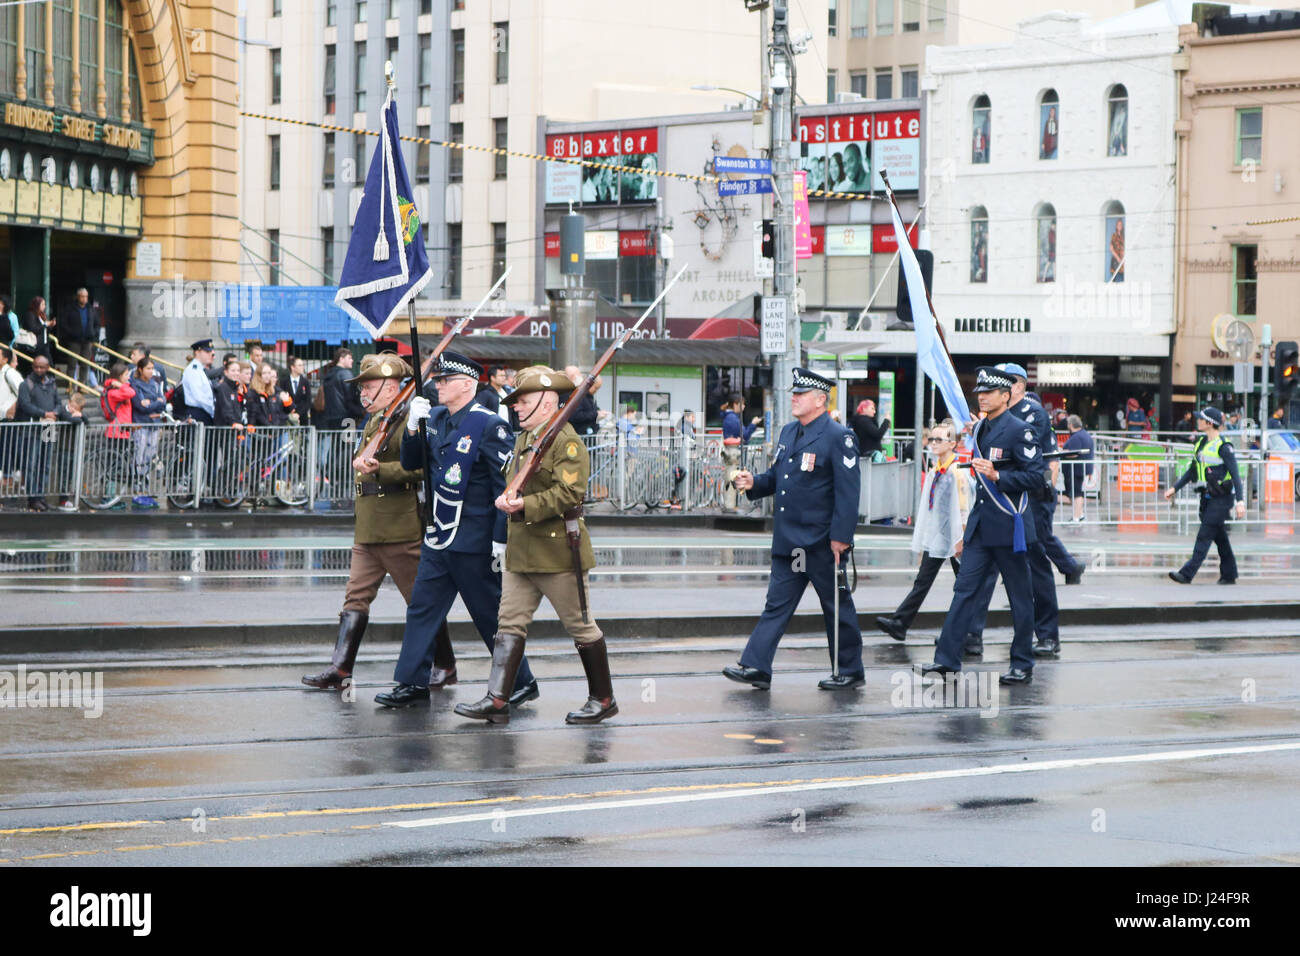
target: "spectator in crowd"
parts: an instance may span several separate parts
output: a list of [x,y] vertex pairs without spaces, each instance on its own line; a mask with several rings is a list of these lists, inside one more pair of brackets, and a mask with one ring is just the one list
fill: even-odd
[[1082,421],[1078,415],[1069,415],[1067,421],[1070,435],[1063,446],[1063,450],[1082,450],[1083,454],[1079,458],[1062,461],[1064,489],[1063,497],[1072,503],[1072,522],[1082,524],[1085,497],[1084,488],[1085,478],[1093,475],[1095,467],[1095,443],[1092,437],[1083,427]]
[[721,406],[723,443],[721,454],[727,481],[724,493],[723,511],[734,512],[738,510],[738,499],[734,481],[737,472],[741,470],[742,458],[741,446],[748,441],[762,419],[756,415],[747,427],[742,427],[742,417],[745,405],[741,394],[733,391]]
[[30,333],[34,338],[34,344],[29,347],[31,356],[41,355],[50,360],[52,353],[52,345],[49,338],[50,332],[55,329],[57,324],[54,318],[48,316],[46,312],[46,300],[38,295],[32,299],[21,323],[22,329]]
[[151,349],[143,343],[137,342],[132,345],[128,354],[129,364],[134,370],[131,376],[133,380],[137,377],[139,362],[143,359],[150,359],[150,363],[154,370],[152,374],[154,382],[158,384],[160,396],[165,396],[169,386],[164,370],[158,363],[151,361]]
[[11,347],[16,341],[22,328],[17,315],[11,309],[7,296],[0,296],[0,344]]
[[1270,417],[1269,428],[1275,430],[1287,429],[1286,418],[1286,407],[1280,406],[1274,410]]
[[[597,432],[598,409],[594,393],[600,389],[600,378],[598,377],[591,392],[582,396],[577,405],[569,422],[579,435],[584,437],[593,435]],[[575,388],[582,383],[585,377],[577,365],[569,365],[564,370],[565,375],[573,384]]]
[[105,319],[101,306],[90,299],[88,290],[83,287],[76,290],[75,301],[65,303],[57,322],[58,336],[62,347],[85,361],[80,363],[71,355],[67,356],[67,372],[70,377],[84,380],[91,367],[84,363],[93,361],[96,344],[106,339]]
[[506,385],[512,393],[516,388],[516,380],[517,370],[513,368],[507,368],[506,373]]
[[[130,367],[126,363],[119,361],[113,363],[103,384],[103,403],[109,412],[108,425],[104,434],[106,441],[127,443],[133,441],[133,423],[135,391],[129,380]],[[151,507],[144,502],[144,496],[139,495],[132,499],[134,503],[143,507]],[[119,456],[114,455],[110,460],[119,460]],[[158,505],[154,501],[153,508]],[[120,460],[125,460],[124,454]]]
[[683,506],[680,491],[681,484],[689,478],[693,450],[696,444],[695,412],[689,408],[683,411],[679,424],[680,444],[677,464],[674,469],[674,481],[672,497],[672,506],[679,509]]
[[499,399],[503,399],[515,389],[507,384],[507,368],[503,365],[495,365],[490,367],[489,371],[488,380]]
[[1063,409],[1055,409],[1052,413],[1053,417],[1052,422],[1053,429],[1055,432],[1068,435],[1069,431],[1068,424],[1068,413]]
[[247,394],[247,408],[248,424],[256,426],[279,426],[291,424],[291,415],[295,419],[297,415],[292,398],[288,392],[277,388],[278,375],[275,368],[269,363],[263,363]]
[[892,424],[888,418],[877,423],[877,404],[871,399],[864,399],[857,405],[851,426],[858,440],[860,456],[877,461],[883,460],[882,441]]
[[[37,354],[34,358],[31,372],[22,382],[19,389],[17,420],[27,422],[42,422],[73,421],[72,416],[59,400],[55,377],[51,374],[49,355]],[[29,510],[42,512],[50,510],[44,499],[49,469],[49,450],[52,442],[44,440],[40,429],[30,429],[26,439],[23,471],[26,478]]]
[[1193,432],[1197,431],[1192,411],[1186,411],[1181,419],[1174,425],[1174,431],[1182,433]]
[[639,436],[644,435],[645,428],[637,423],[638,411],[635,407],[628,405],[623,416],[618,423],[618,427],[626,442],[630,454],[634,453],[636,448]]
[[18,369],[16,355],[8,345],[0,344],[0,498],[16,492],[21,476],[19,430],[4,427],[18,416],[18,397],[23,378]]
[[347,427],[358,428],[366,413],[355,386],[347,382],[354,364],[354,354],[345,347],[338,347],[330,363],[326,365],[322,374],[321,386],[325,391],[325,407],[316,426],[330,430],[337,430]]
[[1150,430],[1151,426],[1150,420],[1136,397],[1130,397],[1126,403],[1126,407],[1123,413],[1125,430],[1130,434],[1140,434]]
[[[138,359],[128,382],[133,392],[131,421],[136,427],[132,429],[131,435],[134,446],[134,459],[137,493],[133,500],[134,505],[144,508],[158,508],[158,501],[147,494],[150,467],[157,452],[161,430],[156,426],[161,423],[166,404],[163,387],[155,372],[155,364],[148,356],[146,348],[144,356]],[[137,354],[138,347],[132,350],[132,354]]]
[[237,360],[238,356],[232,352],[223,354],[220,366],[213,365],[207,369],[207,375],[212,382],[214,387],[226,377],[226,370],[230,362]]
[[300,357],[294,356],[289,359],[287,373],[281,378],[280,387],[291,396],[297,418],[295,424],[305,425],[309,423],[312,404],[312,393],[310,381],[305,371],[305,361]]
[[238,359],[228,355],[223,368],[223,377],[214,390],[214,411],[212,424],[219,427],[233,427],[237,430],[242,430],[246,422],[244,403],[242,366]]
[[[77,446],[76,429],[59,429],[56,461],[64,462],[65,474],[70,477],[72,473],[72,464]],[[78,426],[85,425],[84,407],[86,403],[86,393],[74,390],[66,396],[62,406],[70,424]],[[65,494],[60,497],[59,510],[66,512],[76,511],[76,507],[71,496]]]

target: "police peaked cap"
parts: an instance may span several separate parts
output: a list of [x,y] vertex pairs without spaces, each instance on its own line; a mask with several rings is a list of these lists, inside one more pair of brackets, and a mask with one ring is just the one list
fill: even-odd
[[1012,376],[1000,368],[987,366],[977,367],[977,380],[972,392],[977,393],[999,390],[1011,390],[1014,383]]
[[456,375],[462,375],[470,377],[476,380],[480,379],[484,373],[483,367],[472,359],[459,353],[446,351],[441,354],[438,366],[432,377],[436,380]]
[[1207,406],[1198,413],[1198,417],[1204,419],[1213,425],[1218,428],[1222,428],[1224,424],[1224,416],[1222,411],[1213,406]]
[[197,341],[191,344],[190,349],[192,351],[199,351],[201,350],[214,351],[213,340],[210,338],[205,338]]
[[793,372],[792,392],[796,394],[816,390],[829,394],[834,384],[831,380],[806,368],[796,367]]
[[570,380],[563,374],[543,365],[525,367],[516,374],[516,389],[501,400],[504,404],[511,405],[524,395],[536,392],[552,391],[561,394],[567,394],[573,391],[574,387]]

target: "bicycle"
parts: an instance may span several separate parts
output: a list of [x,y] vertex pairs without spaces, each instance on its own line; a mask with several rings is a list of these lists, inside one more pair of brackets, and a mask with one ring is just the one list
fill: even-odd
[[[80,500],[93,510],[110,510],[131,495],[133,487],[161,487],[172,489],[165,497],[174,508],[192,507],[194,499],[191,483],[191,469],[188,463],[188,445],[179,438],[176,428],[162,431],[159,450],[149,463],[147,474],[141,476],[136,472],[134,443],[128,439],[106,438],[86,455],[83,461]],[[173,425],[178,422],[170,415],[170,405],[161,417],[161,421]]]
[[[256,490],[254,507],[257,501],[273,496],[287,507],[301,507],[309,501],[308,481],[305,476],[305,466],[286,469],[295,476],[291,478],[275,478],[276,473],[292,459],[297,463],[302,461],[293,436],[283,435],[277,448],[259,462],[252,465],[256,470]],[[241,491],[231,495],[213,499],[219,508],[232,509],[239,507],[249,495]],[[235,479],[236,488],[243,489],[248,478],[248,466],[239,471]],[[263,438],[250,428],[247,435],[254,441]],[[273,494],[268,494],[268,481],[272,482]]]

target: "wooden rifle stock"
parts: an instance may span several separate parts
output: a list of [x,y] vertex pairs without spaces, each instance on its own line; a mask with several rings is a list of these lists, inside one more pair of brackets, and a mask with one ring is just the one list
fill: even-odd
[[594,389],[596,380],[614,356],[626,343],[687,269],[684,265],[644,312],[633,326],[625,330],[608,348],[581,383],[570,394],[564,404],[556,410],[543,428],[538,439],[523,452],[518,472],[505,488],[504,497],[508,499],[521,496],[522,489],[535,474],[544,456],[556,440],[560,432],[571,418],[579,402]]
[[428,358],[419,368],[417,374],[405,385],[383,413],[379,429],[357,456],[361,458],[373,458],[386,446],[398,429],[400,421],[411,399],[422,392],[428,376],[452,341],[478,313],[510,273],[511,269],[507,269],[473,310],[459,320],[445,333]]

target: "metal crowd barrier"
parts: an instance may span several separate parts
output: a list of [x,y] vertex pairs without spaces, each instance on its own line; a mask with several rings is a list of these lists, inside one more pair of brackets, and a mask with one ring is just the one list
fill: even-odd
[[76,502],[85,425],[62,422],[19,422],[0,421],[0,499],[43,499],[56,496],[60,499]]

